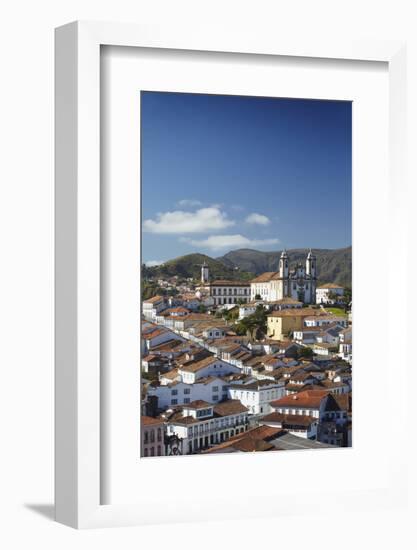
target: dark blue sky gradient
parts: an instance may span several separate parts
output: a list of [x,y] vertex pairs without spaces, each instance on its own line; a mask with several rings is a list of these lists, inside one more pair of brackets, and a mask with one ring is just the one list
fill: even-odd
[[[184,237],[201,240],[211,235],[241,234],[251,239],[279,238],[279,244],[253,247],[266,250],[307,247],[330,248],[344,247],[351,244],[351,102],[346,102],[147,92],[141,92],[142,176],[142,220],[155,219],[158,213],[179,210],[194,211],[177,206],[181,199],[199,200],[204,207],[216,204],[237,224],[233,227]],[[216,257],[227,252],[228,248],[215,251],[197,247],[181,240],[184,235],[143,233],[143,260],[165,260],[197,250]],[[244,224],[245,217],[253,212],[267,216],[272,222],[266,226]]]

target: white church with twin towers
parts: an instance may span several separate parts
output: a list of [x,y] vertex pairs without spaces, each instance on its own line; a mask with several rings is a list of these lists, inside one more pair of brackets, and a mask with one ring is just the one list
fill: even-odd
[[261,299],[267,302],[272,302],[288,298],[307,304],[315,304],[316,300],[317,275],[316,268],[316,258],[310,249],[306,257],[305,266],[301,262],[292,270],[289,269],[289,258],[286,250],[282,251],[277,272],[267,272],[260,275],[251,281],[251,300]]

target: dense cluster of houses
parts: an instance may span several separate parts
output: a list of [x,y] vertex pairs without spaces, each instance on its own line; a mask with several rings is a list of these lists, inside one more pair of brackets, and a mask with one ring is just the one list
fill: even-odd
[[[228,452],[246,452],[352,446],[352,319],[340,309],[328,309],[341,301],[345,289],[333,284],[316,287],[316,259],[309,251],[305,267],[300,264],[290,272],[288,265],[288,257],[285,251],[281,255],[278,271],[264,274],[249,282],[219,280],[210,281],[208,265],[201,265],[201,283],[192,289],[188,286],[181,287],[175,295],[167,296],[157,295],[143,301],[141,336],[141,457],[186,454]],[[257,340],[249,330],[245,335],[237,334],[234,323],[244,320],[254,314],[260,306],[265,312],[267,333]],[[235,309],[234,322],[215,312]],[[171,278],[167,285],[175,289],[175,281]]]

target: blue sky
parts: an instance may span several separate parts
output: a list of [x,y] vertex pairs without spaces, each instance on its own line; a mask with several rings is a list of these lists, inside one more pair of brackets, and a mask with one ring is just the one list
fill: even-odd
[[238,248],[251,248],[261,250],[278,250],[284,248],[339,248],[351,245],[351,102],[147,92],[141,92],[142,224],[142,260],[150,265],[192,252],[200,252],[216,257]]

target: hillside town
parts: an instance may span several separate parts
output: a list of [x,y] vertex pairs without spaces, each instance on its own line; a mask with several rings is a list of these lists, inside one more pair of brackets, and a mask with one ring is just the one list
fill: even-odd
[[306,251],[305,263],[291,264],[291,259],[285,250],[281,254],[276,271],[263,273],[249,280],[212,279],[207,263],[200,265],[199,281],[174,276],[156,281],[158,288],[167,290],[142,300],[141,312],[141,457],[350,447],[352,443],[352,326],[350,289],[331,282],[319,284],[317,276],[317,262],[312,250]]

